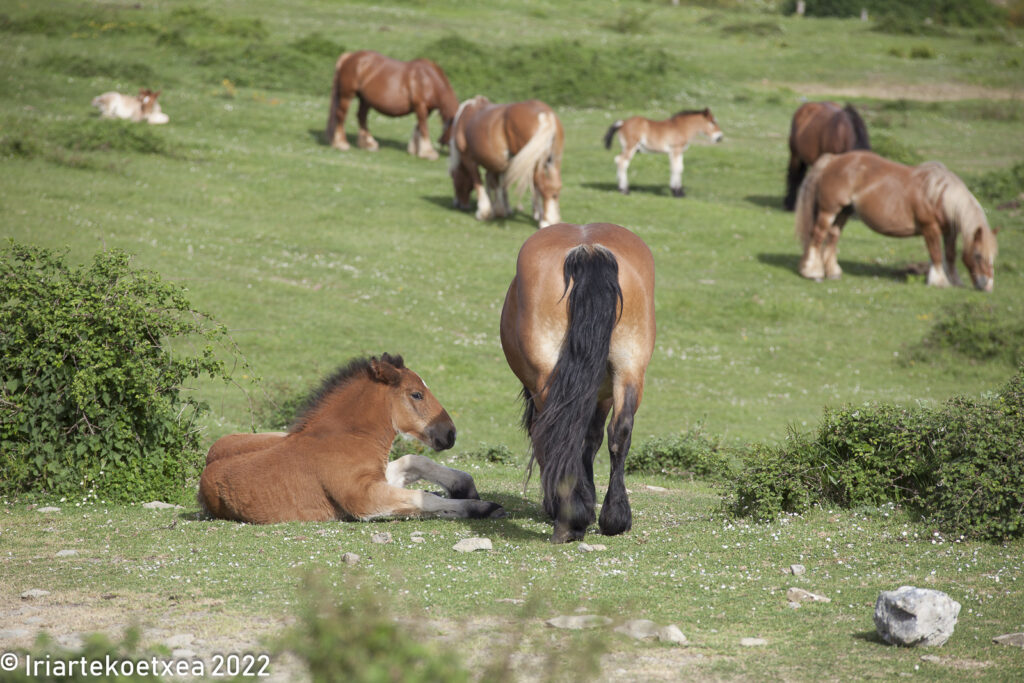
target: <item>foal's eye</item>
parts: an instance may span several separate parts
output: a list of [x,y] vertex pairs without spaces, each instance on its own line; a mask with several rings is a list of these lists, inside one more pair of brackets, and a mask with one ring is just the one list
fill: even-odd
[[423,393],[418,391],[414,391],[416,392],[412,392],[411,396],[413,399],[418,401],[423,399],[424,397]]

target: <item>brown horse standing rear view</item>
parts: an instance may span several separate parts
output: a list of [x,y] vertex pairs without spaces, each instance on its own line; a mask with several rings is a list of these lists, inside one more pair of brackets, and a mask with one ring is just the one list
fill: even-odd
[[435,161],[439,156],[431,145],[427,123],[428,115],[437,108],[442,118],[443,131],[438,144],[443,145],[448,143],[450,125],[458,107],[458,100],[443,70],[431,60],[419,59],[405,62],[385,57],[375,51],[344,52],[337,60],[326,130],[326,139],[331,146],[340,150],[350,149],[343,130],[351,99],[359,96],[358,118],[359,126],[357,145],[362,149],[377,150],[379,145],[368,131],[367,118],[371,107],[386,116],[399,117],[415,112],[417,119],[407,150],[410,154]]
[[796,203],[797,192],[809,166],[825,153],[838,154],[857,149],[870,150],[869,136],[865,124],[854,107],[848,104],[843,108],[833,102],[805,102],[795,113],[792,120],[789,144],[791,154],[787,176],[787,189],[784,205],[787,210],[794,210]]
[[655,337],[654,290],[654,260],[648,247],[639,237],[621,226],[603,223],[585,225],[559,224],[535,233],[522,245],[501,315],[501,343],[509,366],[523,385],[524,411],[523,422],[533,445],[533,456],[540,468],[544,509],[554,520],[553,544],[582,539],[594,517],[596,493],[593,478],[593,461],[602,442],[605,420],[613,412],[607,431],[611,461],[610,479],[599,522],[601,532],[610,536],[630,530],[632,517],[624,480],[624,463],[630,447],[634,416],[642,400],[646,368],[653,352]]
[[[399,432],[411,435],[437,451],[453,447],[457,431],[449,416],[416,374],[405,367],[402,357],[385,354],[379,358],[356,359],[327,379],[287,433],[237,434],[222,437],[211,447],[200,481],[198,500],[203,509],[214,517],[252,523],[355,519],[366,520],[378,517],[427,515],[458,518],[503,517],[502,506],[480,500],[471,475],[435,463],[427,457],[410,454],[389,463],[390,446]],[[422,478],[446,488],[450,499],[403,487]]]
[[[476,219],[481,220],[511,215],[507,188],[512,187],[514,192],[522,192],[529,187],[533,202],[533,216],[541,228],[560,221],[559,196],[562,185],[560,172],[564,135],[561,123],[548,105],[538,100],[501,105],[491,103],[486,97],[478,96],[461,103],[452,126],[449,167],[455,194],[454,205],[458,208],[469,209],[471,191],[477,190]],[[486,188],[481,180],[479,166],[485,168]]]

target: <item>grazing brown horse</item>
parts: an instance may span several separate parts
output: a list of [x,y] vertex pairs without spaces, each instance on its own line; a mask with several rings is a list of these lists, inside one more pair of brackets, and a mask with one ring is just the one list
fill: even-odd
[[787,176],[787,189],[784,204],[787,211],[795,209],[797,192],[807,170],[822,154],[829,153],[838,154],[857,149],[870,150],[869,136],[864,122],[854,107],[848,104],[841,108],[836,102],[807,102],[800,106],[793,116],[789,140],[790,158]]
[[357,143],[361,149],[376,150],[380,146],[367,129],[367,118],[370,108],[390,117],[401,117],[415,112],[417,119],[407,150],[412,155],[436,161],[438,155],[431,145],[427,123],[428,116],[435,109],[439,110],[444,126],[438,145],[448,144],[450,124],[458,106],[458,100],[445,74],[438,65],[428,59],[418,59],[407,62],[391,59],[373,51],[344,52],[337,60],[325,137],[332,147],[341,150],[350,149],[343,130],[351,99],[359,96],[358,118],[359,128]]
[[[537,100],[500,105],[491,103],[486,97],[478,96],[461,103],[453,123],[449,167],[454,187],[454,207],[464,209],[470,208],[470,192],[477,191],[477,219],[482,220],[509,215],[508,187],[519,193],[530,187],[533,201],[533,216],[541,228],[560,221],[559,196],[562,186],[560,173],[564,136],[562,125],[549,106]],[[481,180],[479,166],[485,169],[486,189]]]
[[523,385],[524,412],[523,423],[531,439],[534,457],[540,468],[545,510],[554,520],[553,544],[582,539],[593,518],[596,498],[592,464],[603,440],[604,423],[610,411],[614,412],[607,429],[611,466],[610,481],[598,523],[602,533],[612,536],[629,530],[633,521],[624,481],[624,465],[630,446],[634,415],[642,400],[646,368],[653,352],[655,336],[654,291],[654,260],[648,247],[638,236],[618,225],[598,223],[586,225],[558,224],[533,234],[522,246],[517,259],[516,272],[505,298],[500,327],[502,347],[510,367]]
[[[398,432],[411,435],[437,451],[453,447],[456,431],[450,417],[416,374],[405,367],[401,356],[383,355],[379,358],[356,359],[328,378],[287,433],[237,434],[222,437],[211,447],[200,481],[198,500],[203,509],[214,517],[252,523],[353,519],[366,520],[382,516],[501,517],[505,511],[495,503],[480,501],[471,475],[436,464],[425,456],[408,455],[388,463],[389,449]],[[424,477],[448,490],[451,499],[403,486]]]
[[798,194],[795,227],[804,251],[799,270],[802,276],[816,280],[840,278],[841,272],[837,259],[837,243],[845,223],[853,213],[876,232],[893,237],[924,236],[931,260],[927,284],[940,287],[961,284],[955,265],[956,241],[959,235],[963,240],[962,259],[977,290],[992,291],[994,283],[994,263],[997,252],[995,232],[990,229],[982,207],[960,179],[939,162],[928,162],[912,167],[889,161],[869,151],[853,151],[839,155],[823,154],[808,173]]
[[639,116],[617,121],[609,128],[604,137],[605,148],[610,150],[613,138],[617,132],[622,151],[615,158],[619,191],[625,194],[630,193],[627,174],[629,165],[636,152],[651,152],[668,154],[670,163],[670,189],[674,197],[684,197],[685,193],[682,185],[683,153],[697,134],[702,132],[714,143],[721,141],[723,134],[710,110],[711,109],[682,111],[664,121],[655,121]]

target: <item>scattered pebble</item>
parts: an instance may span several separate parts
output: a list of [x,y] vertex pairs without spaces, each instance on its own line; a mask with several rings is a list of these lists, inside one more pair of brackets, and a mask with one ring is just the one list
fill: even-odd
[[453,549],[459,552],[472,552],[478,550],[492,550],[492,543],[490,539],[481,537],[474,537],[461,540],[454,545]]
[[142,504],[142,507],[146,509],[183,509],[182,506],[168,503],[160,501],[153,501],[146,503]]
[[78,551],[73,549],[66,549],[57,552],[55,556],[59,558],[76,556],[78,553]]
[[350,552],[346,552],[341,556],[341,560],[346,564],[351,565],[355,565],[359,563],[361,559],[360,555]]
[[39,598],[44,597],[50,594],[50,592],[45,590],[39,589],[30,589],[20,594],[21,600],[27,600]]
[[425,539],[421,536],[412,536],[410,540],[414,543],[421,543],[425,542]]
[[660,641],[678,644],[684,644],[688,642],[686,637],[676,624],[671,624],[661,628],[658,632],[658,637]]
[[993,643],[1024,648],[1024,632],[1019,632],[1017,633],[1012,633],[999,636],[993,638]]
[[744,647],[756,647],[763,646],[767,645],[767,641],[762,638],[746,637],[740,639],[740,645]]
[[659,492],[665,492],[669,490],[664,487],[653,485],[645,485],[646,489],[650,491]]
[[635,639],[642,640],[657,637],[660,629],[658,625],[652,621],[644,619],[637,619],[628,621],[615,628],[615,632],[621,633],[629,636]]
[[825,596],[813,593],[797,587],[790,587],[787,592],[787,599],[791,602],[796,602],[798,603],[805,602],[831,603],[831,599]]
[[37,508],[36,512],[44,513],[61,512],[61,507],[47,506],[43,507]]
[[577,615],[575,616],[560,616],[547,620],[545,623],[555,628],[577,630],[594,628],[607,625],[613,622],[607,617],[596,615]]
[[371,542],[378,544],[387,544],[393,542],[392,534],[389,532],[382,532],[371,535]]
[[800,576],[806,573],[806,568],[801,564],[792,564],[789,569],[791,574],[795,576]]
[[802,606],[799,602],[789,601],[788,603],[787,601],[787,606],[791,609],[798,609]]
[[920,658],[922,662],[923,661],[933,663],[941,663],[942,661],[941,657],[934,655],[924,655]]

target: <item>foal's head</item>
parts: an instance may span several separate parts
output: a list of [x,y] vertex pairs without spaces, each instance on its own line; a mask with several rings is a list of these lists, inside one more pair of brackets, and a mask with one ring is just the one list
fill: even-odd
[[964,246],[962,256],[965,265],[970,273],[974,286],[979,290],[989,292],[993,291],[994,281],[994,263],[997,253],[997,244],[994,230],[989,229],[987,225],[980,225],[975,231],[973,237]]
[[401,356],[393,356],[385,353],[379,358],[371,358],[369,371],[372,378],[387,385],[391,403],[391,416],[394,427],[399,432],[416,438],[434,450],[446,450],[454,445],[456,437],[456,428],[451,418],[418,375],[405,367]]
[[142,115],[145,116],[151,113],[156,105],[156,101],[159,96],[161,91],[154,91],[144,88],[139,91],[138,99]]
[[713,143],[720,142],[725,134],[722,132],[709,108],[705,108],[702,113],[703,119],[704,117],[702,132],[704,132]]

